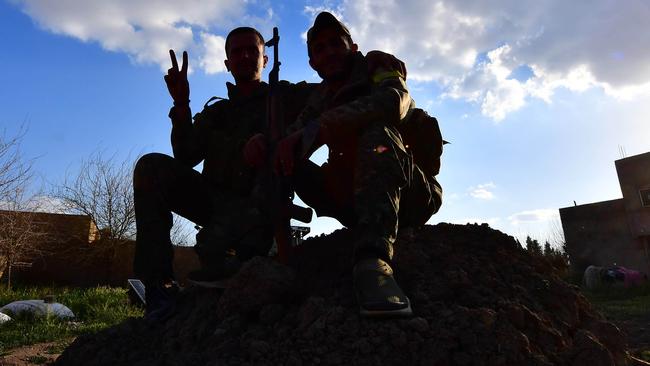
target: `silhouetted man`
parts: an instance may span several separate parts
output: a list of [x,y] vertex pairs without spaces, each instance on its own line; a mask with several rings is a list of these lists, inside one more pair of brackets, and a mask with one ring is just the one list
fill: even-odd
[[[174,157],[156,153],[144,155],[137,163],[134,174],[134,189],[137,232],[137,241],[134,265],[135,274],[144,281],[146,289],[146,316],[153,319],[162,319],[173,313],[175,284],[172,265],[173,250],[170,238],[172,223],[172,211],[204,227],[197,235],[196,250],[203,268],[189,274],[188,281],[207,286],[220,286],[219,280],[228,277],[238,270],[240,262],[256,255],[267,255],[272,243],[272,230],[267,212],[263,212],[260,204],[250,197],[255,181],[255,171],[243,161],[242,149],[245,142],[253,135],[264,131],[268,85],[261,80],[262,72],[268,61],[264,51],[264,39],[254,28],[242,27],[229,32],[225,45],[227,59],[225,63],[236,84],[227,83],[229,99],[220,100],[213,104],[206,103],[203,110],[192,118],[189,103],[190,88],[187,77],[188,57],[185,51],[180,70],[174,52],[170,50],[172,65],[164,79],[174,103],[169,113],[172,124],[171,138]],[[192,168],[201,162],[203,166],[201,174]]]
[[[390,263],[398,228],[423,225],[441,206],[442,189],[434,177],[425,175],[407,152],[397,128],[402,123],[406,123],[414,104],[405,85],[406,68],[380,67],[368,67],[370,54],[364,57],[358,50],[347,28],[330,13],[324,12],[317,16],[307,35],[309,63],[323,80],[313,93],[303,111],[292,128],[293,133],[279,143],[276,159],[277,169],[288,175],[292,175],[295,190],[304,202],[315,209],[318,214],[333,217],[354,231],[354,286],[363,315],[411,314],[409,300],[395,281]],[[320,167],[304,158],[321,145],[327,145],[329,152],[327,164]],[[304,152],[296,161],[296,151]]]

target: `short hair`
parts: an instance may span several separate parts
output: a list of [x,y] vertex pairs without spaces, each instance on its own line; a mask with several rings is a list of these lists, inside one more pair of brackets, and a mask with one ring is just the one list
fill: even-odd
[[228,56],[229,44],[230,46],[231,37],[240,34],[248,33],[252,33],[256,35],[258,38],[260,42],[260,44],[264,45],[265,43],[264,39],[260,32],[257,30],[251,27],[238,27],[229,32],[229,33],[226,38],[225,45],[226,56],[227,54]]

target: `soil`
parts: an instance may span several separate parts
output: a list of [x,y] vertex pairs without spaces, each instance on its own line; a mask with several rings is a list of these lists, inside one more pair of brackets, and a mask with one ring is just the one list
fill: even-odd
[[0,366],[27,366],[51,364],[58,358],[60,354],[57,350],[59,348],[59,341],[55,342],[39,343],[10,350],[8,354],[0,357]]
[[641,352],[646,351],[650,351],[650,316],[640,318],[633,318],[613,321],[622,331],[626,337],[631,353],[639,357]]
[[620,365],[644,364],[631,357],[625,337],[618,328],[596,312],[575,286],[568,285],[557,276],[557,271],[548,261],[530,255],[509,236],[484,225],[462,225],[438,224],[400,235],[393,264],[399,282],[412,301],[414,316],[408,319],[361,319],[354,297],[351,275],[351,233],[346,230],[308,240],[300,247],[290,266],[283,266],[267,258],[255,258],[246,264],[225,291],[190,288],[180,293],[176,314],[164,323],[152,323],[136,317],[96,334],[78,337],[56,361],[56,365],[402,365]]

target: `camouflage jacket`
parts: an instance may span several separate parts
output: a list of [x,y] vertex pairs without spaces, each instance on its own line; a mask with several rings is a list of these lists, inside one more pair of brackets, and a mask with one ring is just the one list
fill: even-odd
[[[203,110],[195,115],[192,123],[190,116],[176,116],[173,107],[169,115],[172,120],[171,140],[174,157],[191,168],[203,161],[203,176],[218,189],[242,196],[249,195],[255,183],[255,170],[248,166],[243,159],[243,147],[250,137],[258,133],[266,133],[266,114],[269,86],[265,83],[250,96],[245,97],[239,94],[236,85],[227,82],[228,99],[222,99],[212,104],[206,103]],[[293,121],[304,104],[309,93],[314,84],[300,83],[296,85],[282,80],[279,85],[286,97],[282,99],[287,120]]]
[[336,130],[336,137],[340,144],[332,144],[340,146],[329,146],[329,163],[336,163],[339,156],[349,156],[338,149],[346,149],[346,142],[372,121],[384,123],[388,126],[396,126],[405,121],[409,112],[415,107],[406,87],[405,81],[402,76],[397,73],[384,70],[377,70],[372,76],[368,70],[366,58],[358,51],[353,56],[353,68],[350,76],[346,84],[336,92],[332,92],[326,81],[321,82],[312,93],[305,106],[294,124],[289,127],[289,133],[304,128],[304,134],[314,133],[325,124]]

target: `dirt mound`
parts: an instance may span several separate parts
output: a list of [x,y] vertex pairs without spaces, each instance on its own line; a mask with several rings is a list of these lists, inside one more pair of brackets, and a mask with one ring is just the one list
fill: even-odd
[[177,314],[164,325],[151,325],[140,319],[130,319],[117,326],[94,335],[79,337],[57,360],[57,365],[411,365],[621,365],[631,364],[623,337],[617,328],[597,314],[577,289],[561,281],[547,262],[529,256],[512,238],[485,225],[461,225],[440,224],[400,235],[394,261],[398,280],[411,299],[415,316],[408,319],[363,319],[359,317],[351,285],[350,232],[342,229],[326,237],[311,238],[301,248],[299,259],[290,269],[262,257],[248,262],[226,292],[191,288],[184,291]]

